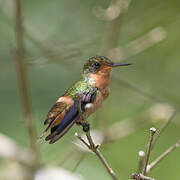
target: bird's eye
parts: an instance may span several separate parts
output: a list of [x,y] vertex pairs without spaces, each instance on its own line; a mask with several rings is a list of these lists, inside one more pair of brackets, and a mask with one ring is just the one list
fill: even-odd
[[98,68],[101,66],[100,63],[96,62],[95,61],[94,65],[97,69]]

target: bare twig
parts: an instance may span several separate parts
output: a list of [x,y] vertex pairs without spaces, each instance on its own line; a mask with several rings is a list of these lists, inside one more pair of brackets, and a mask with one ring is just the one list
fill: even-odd
[[24,115],[25,113],[26,124],[28,131],[29,138],[30,142],[30,147],[33,153],[34,158],[33,161],[34,163],[33,168],[36,169],[39,165],[39,151],[36,142],[36,130],[32,116],[32,115],[29,98],[28,87],[26,70],[25,61],[24,63],[25,55],[25,51],[23,39],[24,30],[23,27],[23,21],[21,4],[21,0],[17,0],[15,1],[16,19],[15,17],[16,25],[16,30],[15,28],[17,46],[16,55],[17,70],[19,83],[21,95],[22,96]]
[[[45,50],[47,49],[43,49],[44,51],[44,52],[45,56],[39,58],[35,58],[32,60],[27,62],[27,65],[32,66],[38,66],[47,65],[49,63],[59,62],[59,61],[68,59],[80,56],[81,55],[80,51],[79,51],[75,49],[71,49],[65,50],[62,52],[46,52]],[[50,51],[50,49],[48,50]]]
[[139,162],[137,172],[138,174],[142,173],[144,165],[145,152],[143,151],[139,151],[138,156],[139,154]]
[[157,140],[167,127],[172,120],[175,116],[176,114],[176,110],[174,110],[174,111],[171,115],[167,121],[165,121],[165,122],[160,129],[156,134],[154,138],[152,146],[154,147],[155,144]]
[[123,47],[116,48],[117,54],[119,50],[119,53],[122,52],[122,54],[120,59],[126,59],[130,57],[140,53],[145,50],[151,47],[160,42],[166,38],[166,31],[163,27],[159,27],[159,26],[150,30],[149,32],[142,36],[130,42]]
[[142,180],[156,180],[154,178],[148,177],[142,174],[140,174],[132,173],[131,175],[131,179]]
[[151,134],[150,140],[148,146],[146,157],[145,165],[143,175],[146,175],[147,171],[146,173],[147,170],[147,166],[149,161],[151,149],[154,135],[156,131],[156,129],[154,128],[150,128]]
[[[156,130],[155,128],[151,128],[151,136],[150,141],[148,145],[148,148],[146,158],[146,162],[143,174],[144,176],[149,173],[152,169],[154,167],[163,159],[171,152],[175,150],[176,148],[180,146],[180,139],[173,145],[171,146],[164,152],[158,157],[150,164],[148,166],[149,156],[150,158],[150,153],[152,149],[152,147],[155,143],[158,137],[159,137],[169,124],[176,114],[176,110],[173,110],[170,115],[162,126],[159,131],[159,133],[156,137],[155,134]],[[131,179],[135,179],[139,180],[141,179],[143,180],[143,177],[141,177],[141,169],[139,167],[141,166],[141,164],[139,159],[139,166],[137,172],[138,173],[133,173],[131,177],[134,177]]]
[[[100,160],[108,172],[111,176],[113,180],[117,180],[118,179],[115,174],[114,172],[105,159],[98,149],[99,145],[95,145],[90,134],[90,130],[87,118],[86,113],[82,111],[81,104],[81,100],[79,97],[79,102],[78,106],[80,118],[80,122],[81,122],[83,127],[83,131],[86,133],[86,137],[88,141],[88,143],[80,136],[76,133],[75,134],[76,137],[84,144],[89,148],[87,149],[89,149],[96,154],[96,155]],[[88,130],[87,128],[88,126]]]
[[105,159],[98,149],[99,145],[95,145],[91,137],[90,132],[89,130],[87,133],[86,131],[86,135],[88,142],[88,143],[80,136],[76,133],[75,134],[76,137],[84,144],[92,151],[95,153],[102,163],[108,172],[111,176],[113,180],[117,180],[118,179],[115,174],[114,172]]
[[152,169],[154,167],[162,160],[170,153],[176,149],[176,148],[180,147],[180,138],[175,144],[171,146],[163,153],[157,158],[149,165],[147,167],[147,173],[149,173]]
[[87,146],[88,150],[89,148],[89,144],[87,143],[86,142],[78,133],[75,133],[75,135],[83,144]]
[[164,100],[162,100],[158,97],[154,96],[151,94],[147,92],[146,92],[133,84],[132,84],[129,82],[125,80],[121,79],[115,75],[112,75],[113,79],[119,84],[124,86],[125,87],[126,87],[134,92],[135,92],[140,95],[153,101],[154,102],[161,102]]

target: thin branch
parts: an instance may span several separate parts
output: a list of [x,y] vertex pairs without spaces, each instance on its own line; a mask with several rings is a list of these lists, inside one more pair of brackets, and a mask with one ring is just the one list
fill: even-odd
[[87,145],[88,150],[89,148],[89,144],[87,143],[86,142],[76,131],[75,135],[86,147]]
[[129,82],[125,80],[121,79],[115,75],[112,75],[112,77],[118,84],[122,85],[127,88],[130,89],[140,95],[153,101],[154,102],[163,102],[163,100],[162,100],[158,97],[154,96],[151,94],[147,92],[146,92],[133,84],[132,84]]
[[27,77],[26,70],[27,70],[25,64],[24,59],[25,61],[25,56],[24,39],[23,37],[24,33],[23,24],[22,9],[21,4],[21,0],[16,0],[15,3],[16,16],[15,19],[16,24],[15,29],[17,46],[16,55],[17,71],[19,84],[20,88],[20,92],[22,97],[24,114],[25,114],[26,124],[28,132],[30,143],[30,147],[33,153],[34,157],[33,162],[34,160],[34,169],[36,169],[39,165],[39,151],[36,142],[36,130],[32,116],[29,97]]
[[[83,112],[81,106],[81,97],[79,97],[79,102],[78,106],[80,118],[79,119],[81,120],[79,120],[83,128],[83,130],[86,134],[86,135],[88,142],[88,143],[76,133],[75,134],[76,137],[84,144],[89,148],[87,149],[89,149],[96,154],[96,155],[100,160],[108,172],[111,176],[113,180],[118,180],[118,179],[115,174],[114,172],[98,149],[99,145],[95,145],[95,143],[94,143],[90,134],[90,130],[89,125],[87,118],[86,112]],[[88,109],[87,107],[86,111]]]
[[139,151],[138,156],[139,154],[139,160],[137,172],[138,174],[142,173],[144,165],[145,156],[145,152],[143,151]]
[[142,180],[156,180],[154,178],[148,177],[142,174],[140,174],[132,173],[131,175],[131,179]]
[[156,26],[158,27],[156,27],[152,29],[147,33],[146,33],[142,36],[137,38],[137,39],[131,41],[122,47],[123,46],[116,48],[115,54],[116,53],[120,55],[119,60],[128,59],[130,57],[134,56],[138,54],[160,42],[166,38],[166,30],[162,27]]
[[[150,164],[148,166],[149,156],[150,158],[150,153],[152,149],[152,147],[155,143],[156,142],[158,137],[159,137],[169,124],[176,114],[176,110],[175,109],[167,120],[162,126],[159,131],[158,135],[154,137],[156,130],[155,128],[151,128],[151,136],[150,141],[148,145],[147,155],[146,158],[146,162],[144,170],[143,175],[145,175],[151,171],[153,167],[154,167],[163,159],[171,152],[173,151],[180,146],[180,139],[173,145],[171,146],[163,153]],[[138,173],[133,173],[131,176],[132,179],[136,179],[138,180],[142,179],[143,180],[143,177],[141,177],[141,169],[139,168],[141,165],[140,160],[141,162],[141,157],[139,161]]]
[[157,132],[154,138],[152,145],[153,148],[157,140],[160,136],[162,133],[163,132],[164,132],[167,127],[175,116],[176,114],[176,110],[174,110],[174,111],[167,121],[165,121],[165,122],[160,129],[159,132]]
[[151,134],[150,140],[148,146],[146,157],[145,165],[143,175],[146,175],[147,171],[146,173],[147,170],[147,166],[149,161],[151,149],[154,135],[156,131],[156,129],[154,128],[150,128]]
[[166,156],[177,148],[180,147],[180,138],[175,144],[171,146],[163,153],[157,158],[149,165],[147,167],[147,173],[149,173],[152,169],[154,167],[162,160],[166,157],[168,157]]
[[86,135],[88,142],[88,143],[80,136],[76,133],[75,134],[76,137],[84,144],[92,151],[93,151],[100,160],[108,172],[111,176],[113,180],[118,180],[118,179],[115,174],[114,172],[105,159],[98,149],[99,145],[95,145],[90,134],[90,131],[89,131],[85,133],[87,134]]

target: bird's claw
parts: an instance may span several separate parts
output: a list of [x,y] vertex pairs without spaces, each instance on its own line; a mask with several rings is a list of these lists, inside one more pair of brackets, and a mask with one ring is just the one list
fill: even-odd
[[84,132],[88,132],[90,129],[90,124],[88,123],[84,123],[82,124],[83,130]]

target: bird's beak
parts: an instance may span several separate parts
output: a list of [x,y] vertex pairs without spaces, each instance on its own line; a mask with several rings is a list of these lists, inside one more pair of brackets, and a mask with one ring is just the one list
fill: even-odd
[[112,68],[122,66],[128,66],[132,64],[130,63],[113,63],[115,62],[111,63],[111,67],[114,67]]

